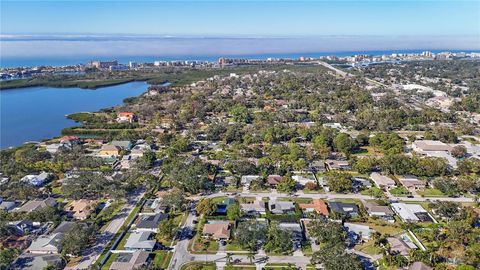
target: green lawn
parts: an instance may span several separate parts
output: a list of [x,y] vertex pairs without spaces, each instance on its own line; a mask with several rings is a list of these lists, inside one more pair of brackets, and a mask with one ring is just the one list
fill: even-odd
[[427,188],[429,189],[420,190],[422,191],[417,191],[418,194],[425,197],[442,197],[446,196],[443,192],[437,189],[433,188]]
[[243,249],[238,245],[237,245],[233,242],[226,244],[226,250],[229,251],[245,251],[245,249]]
[[367,242],[360,245],[355,246],[355,250],[356,250],[372,255],[380,254],[382,253],[382,249],[378,247],[374,246],[374,240],[371,240]]
[[392,195],[397,196],[405,196],[410,195],[410,192],[404,187],[395,187],[390,189],[389,190],[389,191]]
[[238,265],[232,265],[228,266],[225,266],[224,269],[227,270],[252,270],[257,268],[253,265],[249,266],[245,265],[240,266]]
[[216,266],[215,263],[211,262],[189,262],[189,263],[182,265],[181,270],[216,270]]
[[154,252],[155,255],[153,261],[153,265],[158,268],[167,269],[168,266],[173,255],[173,253],[167,251],[162,250]]
[[109,257],[109,258],[102,267],[101,269],[104,270],[108,270],[111,265],[116,259],[118,256],[118,254],[114,254],[112,253]]
[[120,241],[115,249],[118,250],[123,250],[124,247],[128,238],[130,235],[130,233],[126,233]]

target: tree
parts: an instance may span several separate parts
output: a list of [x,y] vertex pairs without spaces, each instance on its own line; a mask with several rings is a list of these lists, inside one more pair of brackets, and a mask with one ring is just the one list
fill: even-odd
[[173,219],[164,219],[159,223],[157,236],[160,236],[160,239],[157,240],[162,241],[160,240],[165,239],[169,241],[173,239],[173,238],[177,232],[177,223],[176,225]]
[[204,215],[208,216],[213,214],[216,210],[217,209],[217,205],[209,198],[204,198],[197,204],[196,209],[198,213]]
[[279,227],[277,222],[272,222],[267,232],[267,239],[265,249],[268,252],[272,252],[277,253],[286,254],[290,253],[293,249],[292,235],[290,231],[284,230]]
[[358,146],[356,142],[347,134],[343,133],[339,133],[334,139],[333,142],[334,148],[338,151],[343,153],[347,156],[349,156],[352,152]]
[[231,220],[235,220],[239,218],[240,218],[241,214],[240,207],[237,203],[230,205],[227,210],[227,219]]
[[136,164],[137,168],[141,170],[147,170],[152,168],[155,160],[156,160],[156,156],[154,152],[150,151],[146,151],[143,155],[143,156],[139,158]]
[[344,193],[352,191],[352,182],[351,175],[347,173],[335,171],[329,171],[325,176],[325,180],[327,184],[330,189],[331,190],[338,193]]
[[461,145],[456,145],[458,146],[454,146],[451,152],[452,155],[457,158],[463,158],[467,154],[467,150],[465,146]]
[[88,246],[94,235],[95,230],[94,226],[87,227],[83,224],[75,223],[65,234],[60,241],[62,249],[62,254],[66,255],[70,255],[77,256]]
[[0,270],[4,270],[8,269],[15,258],[17,254],[18,253],[14,250],[16,249],[5,248],[5,249],[0,250]]
[[175,211],[184,209],[186,202],[185,196],[184,192],[179,189],[175,188],[174,188],[162,196],[162,202],[161,200],[162,205],[163,205],[169,208],[170,210]]
[[433,185],[442,192],[447,195],[450,196],[458,194],[458,188],[455,182],[450,180],[446,178],[438,178],[433,181]]
[[265,225],[255,220],[250,220],[248,221],[240,222],[235,232],[235,242],[243,248],[247,249],[252,252],[257,250],[265,241],[266,229]]
[[249,258],[250,264],[253,264],[253,260],[255,259],[255,252],[251,251],[249,251],[247,255],[248,260]]
[[459,217],[462,213],[461,209],[461,205],[459,203],[446,201],[437,201],[439,202],[432,203],[431,206],[436,212],[439,215],[445,218],[449,221],[452,219]]
[[245,106],[239,105],[234,105],[230,110],[230,116],[231,114],[235,122],[244,123],[252,123],[250,122],[254,119],[253,118],[249,111]]
[[363,158],[360,158],[354,161],[353,168],[356,170],[360,173],[365,174],[372,172],[375,167],[377,163],[377,160],[373,157],[367,157]]
[[285,176],[287,177],[283,177],[281,181],[278,183],[276,187],[277,191],[285,193],[290,193],[294,191],[296,186],[296,181],[294,181],[291,177]]

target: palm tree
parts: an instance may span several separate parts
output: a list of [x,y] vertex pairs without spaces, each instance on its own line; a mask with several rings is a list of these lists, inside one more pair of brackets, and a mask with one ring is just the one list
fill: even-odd
[[232,256],[232,254],[231,253],[227,253],[225,259],[226,257],[226,264],[229,265],[231,264]]

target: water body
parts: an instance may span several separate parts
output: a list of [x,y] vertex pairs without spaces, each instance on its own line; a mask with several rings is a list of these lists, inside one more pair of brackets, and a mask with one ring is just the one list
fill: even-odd
[[65,88],[35,87],[0,91],[0,148],[3,149],[13,146],[18,146],[27,141],[37,141],[53,137],[60,136],[63,128],[74,126],[75,122],[66,118],[65,115],[78,112],[97,111],[100,109],[122,104],[123,100],[128,97],[138,96],[147,90],[148,86],[147,82],[133,82],[109,87],[99,88],[95,90],[89,90],[77,88]]

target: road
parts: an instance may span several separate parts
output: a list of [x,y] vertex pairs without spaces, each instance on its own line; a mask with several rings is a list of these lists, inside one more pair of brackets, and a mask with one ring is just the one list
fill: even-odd
[[101,233],[97,236],[95,245],[85,250],[82,255],[82,259],[74,266],[65,268],[65,269],[70,270],[80,270],[87,269],[96,262],[108,244],[113,238],[120,229],[125,222],[128,217],[135,207],[137,202],[144,196],[144,190],[139,190],[131,194],[127,198],[126,203],[120,211],[108,225],[104,229]]

